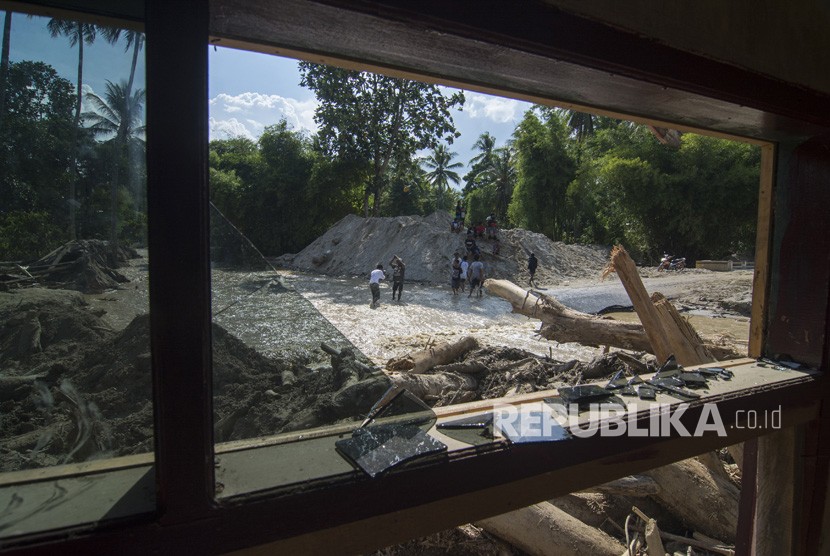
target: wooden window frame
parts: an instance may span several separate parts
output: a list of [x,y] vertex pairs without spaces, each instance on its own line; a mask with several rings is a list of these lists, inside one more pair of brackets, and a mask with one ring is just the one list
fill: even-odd
[[[310,490],[256,492],[221,504],[214,498],[214,452],[212,425],[210,277],[208,245],[207,152],[208,142],[207,45],[218,44],[391,73],[529,100],[749,141],[762,146],[762,167],[751,354],[763,354],[767,317],[777,141],[805,139],[830,128],[826,96],[670,48],[536,3],[519,11],[509,2],[491,2],[476,15],[444,2],[424,1],[413,11],[406,3],[291,0],[275,5],[268,1],[216,0],[212,3],[183,0],[154,0],[105,3],[55,0],[1,3],[5,8],[109,22],[147,31],[147,145],[149,248],[153,277],[150,294],[154,397],[156,513],[72,530],[45,532],[0,546],[0,550],[33,555],[59,549],[142,553],[161,546],[201,553],[225,552],[255,546],[308,552],[338,545],[345,552],[357,552],[515,508],[758,436],[758,431],[731,432],[728,438],[609,439],[587,443],[565,455],[545,444],[531,444],[473,454],[375,479],[335,480]],[[822,378],[807,378],[778,387],[763,388],[715,401],[729,415],[750,403],[755,409],[785,407],[786,425],[797,426],[815,419],[827,390]],[[473,61],[466,67],[437,49],[451,45],[505,58],[495,71]],[[586,80],[587,85],[559,85],[539,74],[523,81],[522,72],[557,66]],[[636,110],[636,97],[645,91],[672,101],[674,107]],[[612,102],[590,88],[602,93],[616,88],[622,99]],[[488,10],[501,10],[505,17],[486,16]],[[685,416],[692,421],[699,413],[699,407]],[[186,390],[190,403],[180,403]]]

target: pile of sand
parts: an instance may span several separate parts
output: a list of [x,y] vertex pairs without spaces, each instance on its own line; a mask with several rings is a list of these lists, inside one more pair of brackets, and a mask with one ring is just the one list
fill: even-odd
[[[406,263],[406,279],[435,284],[449,282],[450,262],[455,252],[465,254],[465,234],[450,232],[451,215],[444,212],[436,212],[426,217],[416,216],[382,217],[363,218],[355,215],[346,216],[297,255],[284,255],[276,261],[280,265],[299,270],[338,276],[366,276],[379,262],[387,269],[393,255],[397,255]],[[539,260],[537,278],[547,284],[558,284],[572,279],[597,277],[608,261],[610,248],[598,246],[570,245],[552,241],[544,235],[520,229],[499,230],[500,248],[498,256],[492,253],[493,242],[482,238],[477,240],[488,276],[520,282],[527,280],[527,257],[532,251]]]

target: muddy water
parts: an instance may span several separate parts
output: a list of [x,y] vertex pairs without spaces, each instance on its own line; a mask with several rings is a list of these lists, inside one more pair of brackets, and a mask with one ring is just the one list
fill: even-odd
[[484,344],[519,347],[531,352],[563,360],[592,358],[598,350],[574,344],[560,344],[548,341],[535,334],[539,323],[521,315],[513,314],[509,303],[502,299],[485,293],[480,297],[468,297],[469,291],[454,296],[450,287],[407,283],[400,301],[392,301],[390,284],[381,284],[381,305],[373,310],[370,306],[371,296],[366,279],[325,277],[295,273],[283,275],[286,283],[291,284],[312,303],[314,307],[368,356],[379,363],[412,350],[423,348],[430,341],[454,341],[466,335],[474,335]]
[[323,341],[337,345],[352,344],[376,363],[383,364],[390,358],[423,348],[430,342],[455,341],[466,335],[475,335],[483,344],[513,346],[542,355],[550,355],[559,360],[590,359],[599,351],[576,344],[560,344],[548,341],[535,334],[540,323],[512,313],[509,303],[485,292],[481,298],[467,296],[468,292],[453,297],[450,287],[406,283],[401,301],[392,301],[390,284],[381,284],[381,305],[373,310],[367,280],[363,278],[339,278],[292,272],[228,272],[213,270],[214,320],[264,354],[273,355],[285,351],[286,347],[313,350]]
[[[268,355],[280,354],[289,347],[316,350],[322,341],[337,345],[353,345],[379,365],[389,359],[424,347],[430,342],[455,341],[466,335],[473,335],[485,344],[516,347],[563,361],[574,359],[586,361],[599,354],[600,349],[574,344],[560,344],[537,336],[539,322],[513,313],[508,302],[485,292],[481,298],[467,296],[467,292],[454,297],[449,287],[407,282],[400,302],[391,300],[390,284],[381,284],[381,305],[375,309],[370,307],[371,296],[366,278],[341,278],[286,271],[248,273],[213,271],[214,319],[251,346]],[[588,312],[598,311],[611,305],[631,304],[620,284],[611,281],[543,289],[572,308]],[[728,335],[741,341],[748,337],[749,322],[747,318],[719,318],[711,315],[686,313],[696,330],[703,334]],[[661,289],[670,292],[689,286],[684,280],[674,280],[678,283],[659,282]],[[637,320],[635,313],[616,313],[608,316],[620,320]]]
[[[214,320],[251,346],[266,355],[280,355],[288,351],[305,350],[318,356],[321,341],[340,347],[353,345],[378,364],[413,350],[425,347],[428,342],[454,341],[466,335],[475,335],[482,343],[517,347],[542,355],[550,355],[559,360],[590,360],[599,350],[577,344],[560,344],[536,336],[539,322],[511,312],[510,305],[503,299],[484,293],[482,298],[452,295],[450,287],[406,282],[401,302],[392,301],[390,284],[381,285],[381,305],[373,310],[369,307],[371,296],[365,278],[339,278],[288,271],[245,272],[213,269],[212,286]],[[103,318],[116,330],[124,328],[136,315],[147,311],[147,260],[140,259],[124,269],[131,281],[122,289],[88,298],[93,306],[106,311]],[[575,309],[591,313],[612,305],[629,306],[630,302],[618,280],[598,280],[539,289]],[[719,318],[704,314],[685,313],[701,334],[726,334],[742,340],[748,337],[748,318]],[[705,277],[690,275],[659,279],[644,279],[648,286],[669,294]],[[636,320],[635,313],[616,313],[610,316],[619,320]]]

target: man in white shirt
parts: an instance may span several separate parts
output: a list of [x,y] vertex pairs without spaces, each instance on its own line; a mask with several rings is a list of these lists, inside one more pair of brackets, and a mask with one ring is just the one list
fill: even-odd
[[372,302],[370,306],[371,308],[375,308],[379,304],[380,296],[380,289],[379,285],[381,280],[385,279],[385,275],[382,264],[378,264],[376,268],[371,272],[369,284],[372,295]]

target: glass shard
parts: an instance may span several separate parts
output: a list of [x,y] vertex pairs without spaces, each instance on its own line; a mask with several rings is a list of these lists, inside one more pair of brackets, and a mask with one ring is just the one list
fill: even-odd
[[409,424],[377,424],[356,429],[351,438],[337,441],[336,448],[343,456],[373,478],[408,460],[447,451],[446,445],[428,435],[417,426]]

